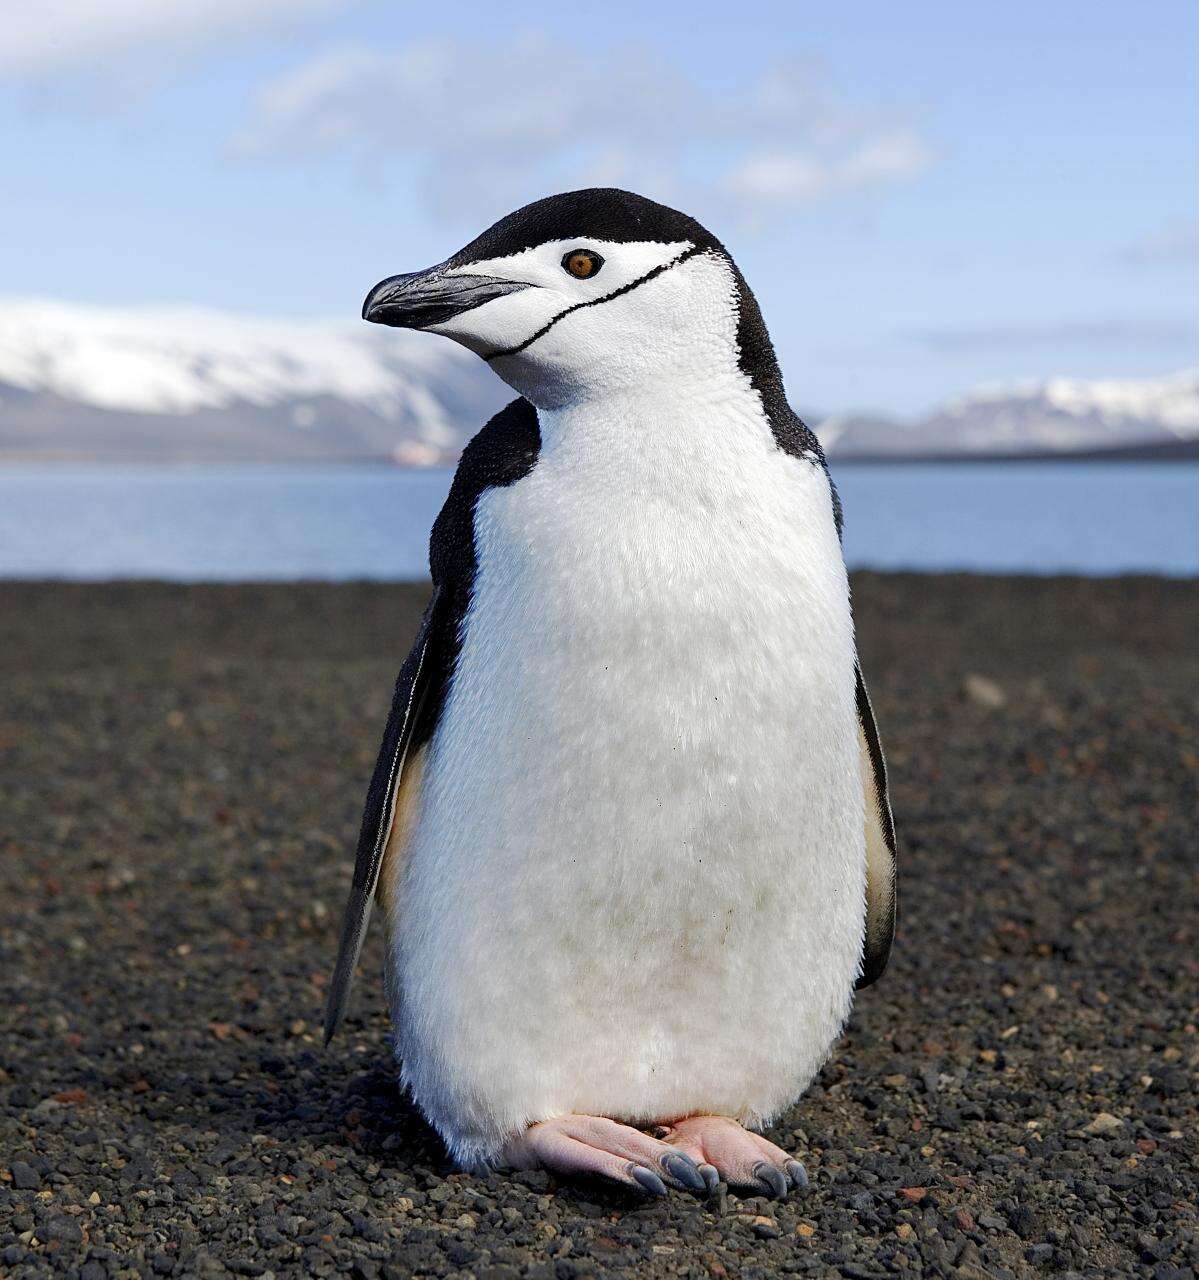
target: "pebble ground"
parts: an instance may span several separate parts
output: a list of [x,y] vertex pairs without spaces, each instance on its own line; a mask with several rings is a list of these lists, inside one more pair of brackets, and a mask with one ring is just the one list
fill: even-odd
[[783,1203],[724,1194],[645,1201],[603,1186],[558,1185],[544,1174],[481,1178],[458,1174],[395,1088],[373,938],[349,1028],[326,1053],[317,1032],[363,792],[396,669],[412,632],[425,589],[400,586],[0,585],[0,1274],[7,1276],[323,1276],[570,1280],[595,1277],[1138,1276],[1190,1280],[1199,1264],[1197,837],[1199,757],[1199,583],[860,576],[854,581],[862,651],[889,754],[902,848],[900,935],[889,974],[859,998],[850,1027],[820,1079],[771,1134],[806,1160],[812,1188]]

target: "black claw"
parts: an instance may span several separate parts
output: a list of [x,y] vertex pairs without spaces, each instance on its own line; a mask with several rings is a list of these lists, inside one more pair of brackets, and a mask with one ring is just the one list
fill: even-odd
[[774,1199],[781,1199],[786,1196],[788,1188],[787,1181],[780,1170],[767,1162],[763,1161],[755,1165],[752,1171],[755,1177],[766,1186],[768,1192]]
[[800,1191],[805,1190],[809,1187],[809,1177],[803,1164],[799,1160],[791,1159],[786,1162],[785,1168],[793,1183],[796,1190]]
[[719,1184],[720,1179],[718,1170],[712,1164],[704,1163],[699,1166],[698,1170],[703,1179],[708,1195],[712,1194],[716,1189]]
[[630,1165],[629,1172],[636,1183],[649,1194],[656,1196],[664,1196],[668,1193],[666,1186],[662,1179],[653,1171],[640,1166]]
[[690,1157],[680,1152],[668,1152],[661,1157],[661,1164],[669,1175],[689,1189],[698,1192],[705,1192],[706,1183],[698,1168]]

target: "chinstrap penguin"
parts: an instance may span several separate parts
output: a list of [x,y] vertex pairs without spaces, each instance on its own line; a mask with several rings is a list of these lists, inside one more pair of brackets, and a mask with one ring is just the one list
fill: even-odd
[[841,511],[818,441],[787,405],[773,349],[754,298],[725,248],[693,218],[628,192],[596,188],[546,198],[508,215],[438,267],[385,279],[366,296],[366,320],[444,334],[479,354],[519,395],[468,444],[431,537],[432,596],[399,680],[367,802],[326,1020],[326,1042],[341,1022],[374,897],[387,925],[387,986],[403,1082],[462,1168],[531,1167],[605,1176],[647,1191],[712,1188],[718,1178],[778,1195],[807,1181],[800,1163],[756,1132],[802,1094],[844,1026],[855,988],[875,981],[886,966],[894,929],[894,838],[882,750],[859,666],[840,540]]

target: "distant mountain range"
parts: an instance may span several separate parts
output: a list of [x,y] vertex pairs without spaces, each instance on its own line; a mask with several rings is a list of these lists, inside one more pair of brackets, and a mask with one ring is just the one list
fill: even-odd
[[[145,462],[385,461],[408,466],[450,465],[469,436],[513,394],[475,356],[454,345],[405,331],[381,330],[356,322],[283,321],[179,307],[104,308],[43,301],[0,301],[0,461]],[[1199,455],[1199,375],[1199,369],[1157,379],[1086,381],[1064,379],[965,396],[914,422],[859,414],[812,421],[831,458],[856,459]]]
[[952,401],[922,419],[906,423],[869,416],[844,415],[827,418],[816,429],[829,456],[845,459],[1068,457],[1199,456],[1199,369],[1161,378],[1088,381],[1058,378],[1041,383],[976,393]]
[[467,439],[513,395],[477,357],[454,344],[407,331],[385,330],[354,320],[342,323],[272,320],[193,308],[99,308],[58,303],[0,301],[0,459],[124,462],[386,461],[415,467],[453,463]]

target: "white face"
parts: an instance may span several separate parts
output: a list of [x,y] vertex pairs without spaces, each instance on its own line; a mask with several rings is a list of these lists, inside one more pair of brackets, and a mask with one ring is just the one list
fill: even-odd
[[736,284],[727,260],[714,252],[695,253],[691,242],[613,242],[581,237],[548,242],[512,255],[471,262],[444,270],[443,277],[487,277],[528,286],[423,327],[458,341],[486,359],[503,379],[541,408],[551,408],[671,373],[695,360],[733,353],[736,318]]

